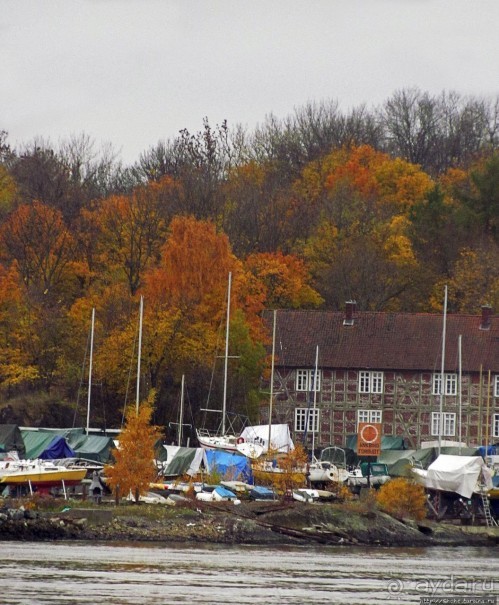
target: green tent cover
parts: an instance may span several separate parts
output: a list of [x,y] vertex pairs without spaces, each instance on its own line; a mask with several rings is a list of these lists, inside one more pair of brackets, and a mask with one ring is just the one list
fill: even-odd
[[21,459],[26,458],[26,447],[19,426],[14,424],[4,424],[0,426],[0,455],[5,454],[11,451],[16,451]]
[[[383,435],[381,439],[381,450],[405,450],[405,445],[404,438],[399,436]],[[357,454],[357,434],[353,434],[346,437],[346,447],[351,449]]]
[[26,458],[31,459],[36,459],[50,444],[53,440],[55,436],[61,436],[66,439],[69,446],[74,450],[77,457],[102,463],[108,463],[111,458],[111,450],[114,446],[113,438],[101,435],[86,435],[83,429],[22,429],[21,433],[26,447]]
[[[382,463],[387,464],[389,475],[393,477],[404,477],[409,478],[412,474],[410,470],[412,466],[417,466],[426,469],[438,456],[438,448],[432,447],[416,450],[383,450],[377,460]],[[441,454],[448,454],[470,456],[479,455],[477,448],[471,448],[463,447],[460,452],[458,447],[441,447]]]

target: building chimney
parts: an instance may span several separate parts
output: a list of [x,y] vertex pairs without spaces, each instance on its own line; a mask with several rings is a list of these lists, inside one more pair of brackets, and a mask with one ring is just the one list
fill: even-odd
[[481,330],[490,330],[491,324],[491,320],[492,310],[491,306],[487,305],[484,305],[481,307],[482,311],[480,329]]
[[350,326],[354,324],[354,316],[356,309],[356,301],[351,300],[346,302],[345,313],[345,317],[342,325],[346,325]]

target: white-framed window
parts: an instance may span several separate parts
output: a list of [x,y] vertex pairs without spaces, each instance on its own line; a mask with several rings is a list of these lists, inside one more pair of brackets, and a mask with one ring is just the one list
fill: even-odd
[[495,397],[499,398],[499,374],[497,374],[494,379],[494,397]]
[[375,371],[359,371],[359,393],[373,393],[378,394],[383,392],[383,372]]
[[[446,413],[442,413],[443,420],[442,431],[441,436],[455,436],[456,426],[456,413]],[[440,436],[440,412],[433,412],[431,420],[431,436]]]
[[321,372],[319,369],[316,374],[315,369],[298,369],[296,372],[296,391],[314,391],[319,392],[321,389]]
[[[444,395],[457,395],[457,373],[444,373]],[[433,395],[441,395],[441,383],[442,377],[441,373],[435,373],[433,376]]]
[[382,423],[382,410],[357,410],[357,427],[359,423]]
[[497,414],[493,414],[492,432],[492,436],[498,439],[499,435],[499,414],[495,413]]
[[319,409],[303,408],[295,408],[295,432],[312,432],[317,433],[319,430]]

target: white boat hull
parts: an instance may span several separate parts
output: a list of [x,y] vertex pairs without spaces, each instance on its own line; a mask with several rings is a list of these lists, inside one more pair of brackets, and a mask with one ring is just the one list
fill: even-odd
[[197,436],[200,446],[206,450],[222,450],[234,453],[238,451],[237,437],[233,435],[210,435],[207,433],[198,431]]
[[241,442],[236,445],[237,451],[243,455],[251,459],[257,459],[263,454],[264,450],[262,445],[249,442]]
[[292,492],[293,499],[300,502],[313,502],[319,500],[319,494],[318,490],[308,489],[297,489]]
[[390,476],[386,475],[379,476],[371,475],[368,480],[368,476],[349,476],[347,482],[349,486],[354,487],[366,487],[369,485],[372,487],[384,485],[386,483],[390,480]]
[[320,462],[310,466],[309,475],[309,480],[313,483],[318,483],[337,482],[342,483],[348,480],[348,471],[347,471],[327,462]]
[[5,485],[30,485],[40,487],[51,487],[60,486],[64,482],[65,485],[76,485],[82,482],[87,473],[87,468],[67,468],[62,466],[58,466],[48,461],[21,461],[5,461],[0,468],[0,484]]

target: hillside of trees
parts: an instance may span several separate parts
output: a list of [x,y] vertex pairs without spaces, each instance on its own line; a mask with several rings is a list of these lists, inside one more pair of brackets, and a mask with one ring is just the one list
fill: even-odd
[[407,311],[441,311],[444,283],[449,287],[449,312],[478,313],[482,303],[499,310],[499,99],[465,98],[454,92],[433,96],[417,89],[399,90],[379,108],[357,107],[345,114],[335,102],[308,104],[283,120],[271,115],[253,132],[225,123],[213,126],[205,119],[199,132],[182,131],[172,140],[160,141],[126,167],[109,146],[99,149],[84,133],[56,145],[39,139],[14,149],[5,130],[0,138],[0,423],[69,427],[85,425],[90,321],[95,308],[91,426],[120,427],[125,407],[135,395],[139,299],[144,298],[141,382],[145,397],[150,388],[158,393],[154,422],[166,427],[177,420],[181,376],[186,375],[188,416],[184,422],[198,422],[212,384],[211,407],[220,406],[223,370],[213,363],[223,347],[228,272],[233,274],[230,354],[229,401],[232,408],[257,419],[259,403],[268,397],[259,390],[269,364],[264,351],[270,339],[262,324],[262,310],[278,308],[343,309],[346,300],[355,299],[360,310]]

